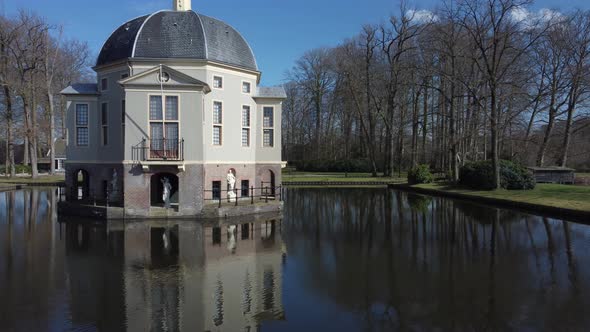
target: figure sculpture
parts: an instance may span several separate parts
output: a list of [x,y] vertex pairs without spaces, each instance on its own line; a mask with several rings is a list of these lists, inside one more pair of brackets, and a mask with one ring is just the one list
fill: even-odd
[[112,178],[110,182],[111,188],[109,199],[112,201],[117,201],[119,193],[118,192],[118,185],[117,187],[118,179],[118,175],[116,169],[114,169],[113,172]]
[[170,183],[168,178],[166,177],[164,177],[161,181],[163,185],[163,194],[162,198],[166,209],[170,208],[170,198],[172,186]]
[[235,202],[237,198],[237,196],[235,192],[235,186],[236,180],[235,176],[231,170],[229,171],[228,171],[226,179],[227,179],[228,187],[228,200],[231,202]]

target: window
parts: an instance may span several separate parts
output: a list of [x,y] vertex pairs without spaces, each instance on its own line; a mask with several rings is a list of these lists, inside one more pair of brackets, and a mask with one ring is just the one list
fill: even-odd
[[274,120],[273,115],[274,111],[273,107],[264,107],[263,110],[263,125],[265,128],[274,126]]
[[220,76],[213,76],[213,87],[217,89],[222,89],[223,87],[223,78]]
[[264,107],[263,110],[263,147],[274,147],[274,107]]
[[178,96],[165,96],[164,102],[162,96],[150,96],[149,110],[150,124],[150,149],[152,158],[160,158],[177,157],[179,138],[178,103]]
[[251,92],[251,83],[249,82],[242,82],[242,92],[248,94],[252,93]]
[[88,111],[88,104],[76,104],[76,145],[81,146],[88,146],[89,144]]
[[221,102],[215,101],[213,104],[213,145],[218,145],[218,146],[222,145],[222,131],[223,111],[223,107]]
[[129,75],[128,73],[125,73],[121,75],[121,78],[124,79],[130,76]]
[[213,129],[213,145],[216,145],[220,146],[222,141],[221,140],[221,126],[214,126]]
[[213,181],[212,184],[212,199],[220,199],[221,197],[221,181]]
[[272,129],[264,129],[263,136],[263,146],[266,147],[273,147],[274,145],[274,130]]
[[124,99],[121,102],[121,126],[122,124],[121,132],[122,142],[124,145],[125,141],[125,131],[126,113],[126,103]]
[[248,128],[242,128],[242,146],[245,147],[249,147],[250,145],[250,129]]
[[250,146],[250,106],[246,105],[242,106],[242,147],[246,147]]
[[108,104],[106,103],[102,103],[101,106],[101,131],[102,145],[104,146],[108,145]]
[[249,180],[242,180],[241,183],[241,197],[249,197],[249,188],[250,190]]
[[101,81],[101,90],[104,91],[108,89],[108,79],[106,78],[102,78]]

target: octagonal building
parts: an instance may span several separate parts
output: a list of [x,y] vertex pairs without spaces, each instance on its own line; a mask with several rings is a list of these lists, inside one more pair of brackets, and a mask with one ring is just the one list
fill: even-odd
[[165,208],[165,198],[170,197],[166,215],[181,216],[199,216],[207,204],[217,204],[229,194],[229,172],[235,178],[234,193],[238,200],[249,200],[251,195],[274,197],[281,180],[281,105],[286,96],[283,87],[259,87],[261,75],[252,49],[241,34],[225,22],[192,11],[190,0],[174,0],[172,10],[163,10],[133,19],[121,25],[107,38],[99,54],[95,67],[97,82],[90,84],[73,84],[62,91],[67,101],[67,147],[66,176],[67,198],[69,202],[98,202],[121,207],[125,217],[159,216]]

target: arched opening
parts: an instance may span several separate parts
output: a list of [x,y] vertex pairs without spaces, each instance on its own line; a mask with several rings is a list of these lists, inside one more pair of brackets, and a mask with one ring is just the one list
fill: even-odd
[[276,193],[275,173],[271,170],[268,170],[263,173],[261,185],[262,185],[262,190],[264,194],[269,196],[274,197]]
[[178,206],[179,198],[179,183],[178,178],[175,174],[167,173],[157,173],[152,175],[150,180],[151,198],[151,206],[165,207],[164,196],[164,186],[166,182],[170,184],[170,203],[172,207]]
[[75,171],[73,176],[74,182],[74,189],[73,198],[76,200],[84,200],[89,198],[90,194],[90,178],[89,174],[86,170],[80,169]]
[[275,173],[271,170],[269,170],[270,174],[270,180],[271,196],[275,197]]

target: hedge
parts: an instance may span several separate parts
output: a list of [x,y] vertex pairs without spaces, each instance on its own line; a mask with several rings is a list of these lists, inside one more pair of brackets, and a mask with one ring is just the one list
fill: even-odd
[[[15,170],[17,174],[28,173],[26,174],[31,174],[32,170],[30,165],[25,165],[17,164],[19,165],[15,165]],[[0,173],[6,174],[5,169],[6,168],[4,164],[2,165],[0,165]]]
[[[470,162],[460,168],[459,180],[459,184],[475,189],[489,190],[494,189],[493,168],[491,159],[486,161]],[[500,186],[505,189],[512,190],[525,190],[534,189],[535,185],[535,181],[533,175],[522,165],[505,160],[500,160]]]
[[430,167],[426,164],[421,164],[423,165],[418,165],[412,168],[408,172],[407,178],[409,184],[414,184],[429,183],[433,182],[434,178],[430,171]]

